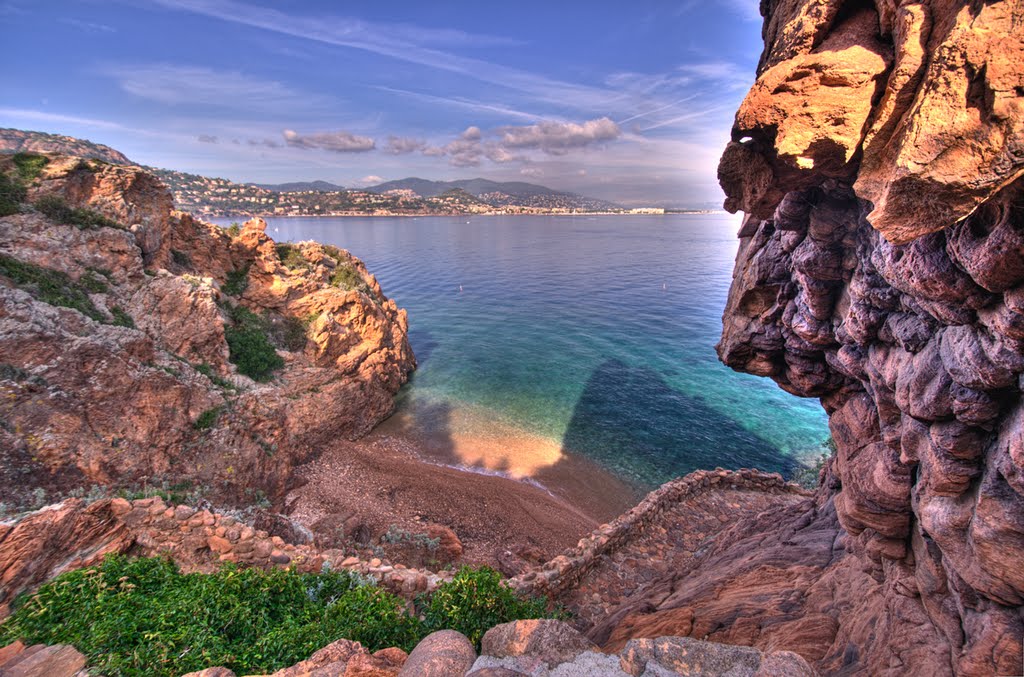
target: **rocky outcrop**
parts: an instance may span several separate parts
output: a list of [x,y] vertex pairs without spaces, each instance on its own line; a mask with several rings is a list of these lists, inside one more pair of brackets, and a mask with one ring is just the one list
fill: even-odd
[[[1024,6],[1019,2],[854,2],[847,0],[774,0],[764,4],[766,46],[755,85],[741,107],[719,170],[729,209],[746,211],[718,355],[733,368],[773,378],[788,392],[822,399],[837,448],[813,508],[773,533],[802,543],[813,528],[833,534],[838,551],[819,543],[810,581],[785,583],[802,592],[803,628],[784,640],[766,626],[767,607],[755,604],[746,621],[718,613],[727,641],[760,642],[769,634],[830,670],[897,675],[911,665],[920,673],[977,675],[1021,673],[1024,593],[1024,406],[1024,179]],[[692,612],[692,623],[707,622],[711,593],[677,583],[646,615]],[[733,590],[732,606],[754,602],[740,587],[739,550],[704,561],[704,584]],[[806,551],[793,553],[793,567],[809,565]],[[746,559],[769,565],[763,551]],[[750,586],[775,585],[763,577],[768,568]],[[831,646],[819,656],[811,644]],[[814,591],[825,584],[831,600]]]
[[[359,260],[342,250],[310,243],[278,247],[265,233],[265,223],[255,219],[237,234],[171,210],[171,197],[159,180],[142,168],[50,155],[36,178],[31,180],[21,212],[0,219],[0,369],[0,479],[11,478],[12,494],[3,501],[20,505],[30,503],[28,491],[64,492],[93,485],[183,484],[222,503],[249,502],[262,495],[279,502],[294,482],[291,471],[336,437],[359,438],[393,410],[393,397],[416,364],[407,340],[407,320]],[[256,382],[236,366],[228,334],[248,322],[273,345],[270,362],[265,352],[252,359],[262,375]],[[251,332],[236,342],[238,352],[251,348]],[[0,171],[14,173],[11,157],[0,159]]]
[[184,570],[210,573],[226,562],[261,568],[295,568],[300,571],[318,573],[326,566],[333,570],[349,570],[370,578],[395,593],[410,599],[420,593],[432,590],[453,576],[451,571],[436,573],[374,558],[368,560],[348,555],[338,549],[321,549],[307,543],[291,542],[256,528],[233,516],[183,505],[170,505],[158,497],[130,501],[125,499],[104,499],[89,503],[81,499],[71,499],[28,514],[19,519],[0,523],[0,621],[8,615],[11,603],[19,594],[32,591],[43,583],[65,571],[98,564],[108,554],[128,554],[140,556],[169,556]]
[[866,220],[892,244],[904,244],[922,235],[942,230],[969,215],[1024,172],[1024,76],[1019,66],[1024,47],[1021,25],[1024,9],[1019,2],[969,3],[934,0],[922,2],[827,0],[772,0],[761,5],[767,12],[764,30],[765,44],[756,82],[740,109],[719,169],[728,209],[745,211],[756,219],[770,219],[786,193],[818,186],[833,178],[855,187],[857,196],[866,202]]
[[609,677],[701,676],[706,677],[814,677],[815,671],[797,654],[781,651],[764,653],[755,649],[701,641],[683,637],[661,637],[631,640],[619,653],[605,653],[566,623],[553,620],[524,620],[496,625],[483,636],[480,656],[467,674],[471,677],[556,677],[603,675]]
[[0,674],[4,677],[86,677],[88,674],[86,657],[69,645],[38,645],[26,646],[19,641],[0,649]]

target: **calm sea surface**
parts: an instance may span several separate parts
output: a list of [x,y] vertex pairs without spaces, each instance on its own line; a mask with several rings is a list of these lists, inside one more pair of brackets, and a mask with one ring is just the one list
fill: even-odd
[[[715,352],[736,249],[737,218],[723,215],[670,215],[662,216],[566,216],[383,218],[268,218],[268,233],[278,241],[314,240],[343,247],[364,260],[389,296],[409,312],[410,338],[420,366],[399,398],[399,415],[426,436],[444,433],[472,440],[501,439],[519,435],[563,454],[582,454],[628,482],[645,489],[698,468],[753,467],[788,472],[815,452],[827,435],[826,418],[817,401],[799,399],[782,392],[770,380],[736,373],[718,363]],[[487,463],[469,456],[466,464]]]

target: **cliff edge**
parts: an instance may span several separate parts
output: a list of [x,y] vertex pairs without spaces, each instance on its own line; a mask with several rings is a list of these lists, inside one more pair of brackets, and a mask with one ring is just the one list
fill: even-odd
[[92,487],[169,486],[201,493],[221,504],[278,501],[294,482],[291,470],[335,437],[360,437],[392,411],[393,397],[416,364],[407,340],[407,319],[360,261],[344,250],[312,243],[273,243],[260,219],[230,231],[173,211],[170,193],[156,177],[141,168],[61,155],[22,154],[0,157],[4,215],[0,219],[0,473],[9,509]]
[[603,642],[667,632],[796,651],[830,674],[1021,675],[1024,587],[1024,178],[1024,2],[857,2],[849,0],[764,0],[764,49],[755,83],[741,106],[718,172],[729,210],[746,212],[718,355],[732,368],[772,378],[793,394],[822,399],[837,447],[814,500],[735,525],[684,572],[676,572],[626,604],[593,635]]

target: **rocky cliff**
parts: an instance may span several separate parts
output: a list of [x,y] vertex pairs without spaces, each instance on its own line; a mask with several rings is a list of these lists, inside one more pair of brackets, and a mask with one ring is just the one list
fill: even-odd
[[712,639],[796,650],[828,673],[1021,675],[1024,585],[1024,173],[1024,3],[1020,2],[762,0],[765,46],[755,83],[741,106],[718,172],[730,210],[746,212],[718,355],[732,368],[772,378],[790,393],[822,399],[838,450],[826,467],[816,500],[737,525],[685,572],[677,572],[629,603],[597,633],[604,640],[659,633],[710,635]]
[[172,210],[170,194],[159,180],[141,168],[73,157],[21,155],[0,158],[8,207],[0,223],[0,475],[5,486],[3,502],[23,505],[41,492],[60,493],[92,486],[174,485],[201,490],[222,502],[280,498],[291,484],[291,470],[334,438],[361,436],[392,411],[392,398],[416,364],[406,337],[407,319],[359,261],[343,250],[311,243],[275,245],[258,219],[234,233]]

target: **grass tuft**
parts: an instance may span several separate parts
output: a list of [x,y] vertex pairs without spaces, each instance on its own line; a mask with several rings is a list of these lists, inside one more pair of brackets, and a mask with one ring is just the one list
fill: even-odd
[[76,283],[64,273],[25,262],[0,253],[0,274],[12,280],[15,284],[38,300],[52,305],[75,309],[94,320],[103,322],[107,319],[92,302],[87,293],[87,289]]
[[73,208],[68,205],[63,198],[56,195],[47,195],[36,200],[34,204],[35,209],[57,223],[74,225],[83,230],[91,230],[106,227],[125,230],[125,226],[94,211],[82,208]]
[[35,154],[22,152],[14,155],[12,159],[18,173],[18,177],[22,183],[28,183],[33,181],[39,177],[43,170],[49,163],[49,158],[44,156]]
[[301,249],[290,243],[279,243],[274,246],[280,261],[284,267],[292,271],[307,271],[311,269],[311,265],[303,255]]

